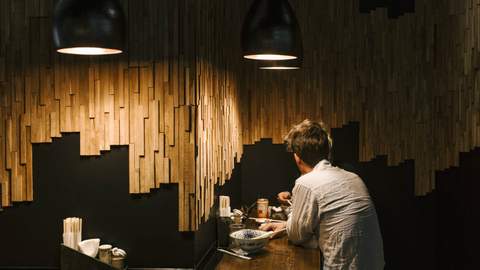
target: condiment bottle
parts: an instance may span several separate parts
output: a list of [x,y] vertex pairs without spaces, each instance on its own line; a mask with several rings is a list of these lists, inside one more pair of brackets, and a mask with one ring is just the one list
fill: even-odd
[[257,217],[260,218],[267,218],[268,216],[268,206],[269,202],[268,199],[263,198],[259,198],[257,201]]

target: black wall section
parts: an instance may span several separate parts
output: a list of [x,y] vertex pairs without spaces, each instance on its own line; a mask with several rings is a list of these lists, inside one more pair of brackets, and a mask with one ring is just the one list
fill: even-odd
[[480,212],[478,199],[480,188],[480,148],[476,148],[475,150],[468,153],[462,153],[460,156],[459,168],[453,168],[437,174],[437,186],[436,193],[440,199],[437,211],[438,241],[439,269],[451,270],[458,269],[478,269],[478,255],[480,239]]
[[179,233],[177,228],[178,212],[178,198],[176,185],[166,186],[147,196],[137,197],[128,194],[128,149],[125,147],[113,149],[97,158],[89,157],[80,157],[79,134],[69,134],[51,144],[34,145],[33,153],[35,186],[35,202],[28,204],[21,204],[0,213],[0,268],[8,266],[24,266],[59,267],[59,245],[62,241],[62,218],[76,216],[84,218],[83,238],[100,237],[103,243],[109,243],[124,248],[128,253],[129,267],[193,267],[194,241],[193,233]]
[[272,141],[268,139],[264,139],[253,145],[246,145],[244,149],[244,154],[241,161],[242,165],[241,171],[242,183],[242,205],[250,205],[255,202],[259,198],[267,198],[272,202],[276,202],[278,192],[289,190],[293,188],[295,180],[300,174],[296,166],[292,154],[287,152],[285,146],[280,144],[272,144]]

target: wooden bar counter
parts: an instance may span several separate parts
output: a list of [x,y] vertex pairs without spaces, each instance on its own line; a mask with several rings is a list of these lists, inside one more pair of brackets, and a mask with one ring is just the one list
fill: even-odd
[[320,270],[320,251],[317,249],[307,249],[288,243],[287,235],[280,238],[271,240],[262,251],[257,254],[251,256],[253,260],[246,260],[225,254],[223,256],[216,269],[219,270],[253,269],[272,270],[290,270]]

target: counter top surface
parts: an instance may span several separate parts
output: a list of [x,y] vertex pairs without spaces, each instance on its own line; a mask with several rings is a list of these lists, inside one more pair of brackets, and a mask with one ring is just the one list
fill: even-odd
[[223,256],[216,269],[219,270],[254,269],[271,270],[286,269],[299,269],[306,270],[313,269],[317,270],[320,269],[320,251],[317,249],[307,249],[289,244],[286,235],[280,238],[271,240],[262,251],[257,254],[251,256],[253,260],[246,260],[225,254]]

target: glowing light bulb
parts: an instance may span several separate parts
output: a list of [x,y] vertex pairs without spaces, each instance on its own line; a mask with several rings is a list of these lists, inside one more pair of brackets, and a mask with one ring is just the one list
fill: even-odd
[[66,54],[87,55],[104,55],[117,54],[122,53],[122,51],[117,49],[104,48],[94,47],[73,47],[71,48],[66,48],[58,49],[57,52]]
[[256,60],[290,60],[295,59],[298,57],[290,55],[271,54],[254,54],[252,55],[245,55],[244,58]]

